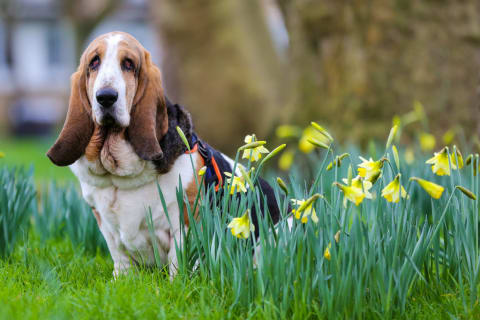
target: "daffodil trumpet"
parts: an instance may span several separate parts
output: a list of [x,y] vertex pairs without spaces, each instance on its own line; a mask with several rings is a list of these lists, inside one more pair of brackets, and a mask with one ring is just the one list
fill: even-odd
[[346,206],[346,200],[348,200],[352,202],[357,206],[361,203],[365,197],[365,193],[362,190],[362,189],[351,186],[343,185],[337,182],[332,183],[337,186],[344,194],[344,202],[344,206]]
[[400,181],[401,174],[400,173],[394,178],[395,179],[383,188],[381,195],[389,202],[398,203],[400,199],[400,197],[405,198],[409,197],[404,188],[401,184]]
[[441,186],[432,182],[420,178],[414,177],[412,177],[408,180],[417,182],[431,197],[435,199],[439,199],[441,197],[444,190],[444,187]]

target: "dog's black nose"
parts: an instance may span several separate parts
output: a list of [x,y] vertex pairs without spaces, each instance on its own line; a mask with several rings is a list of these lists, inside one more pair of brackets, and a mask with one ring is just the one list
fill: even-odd
[[105,108],[109,108],[110,107],[117,101],[118,97],[118,92],[112,88],[104,88],[97,91],[96,96],[97,101]]

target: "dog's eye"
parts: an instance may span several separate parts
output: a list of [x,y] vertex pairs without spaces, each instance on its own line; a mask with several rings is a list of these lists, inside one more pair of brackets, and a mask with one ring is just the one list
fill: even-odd
[[93,70],[99,69],[98,68],[100,64],[100,59],[98,55],[94,57],[91,61],[89,65],[89,68]]
[[127,59],[124,60],[122,64],[124,70],[131,71],[135,68],[134,64],[132,60],[127,58]]

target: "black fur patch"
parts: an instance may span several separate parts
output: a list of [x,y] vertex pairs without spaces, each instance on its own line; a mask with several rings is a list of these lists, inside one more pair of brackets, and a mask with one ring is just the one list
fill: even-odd
[[181,106],[177,104],[173,104],[166,98],[168,121],[168,131],[160,141],[160,145],[163,151],[163,158],[158,160],[153,161],[157,171],[161,174],[168,172],[175,161],[178,157],[187,151],[187,148],[177,132],[176,128],[177,126],[181,128],[190,143],[193,131],[193,126],[190,114]]

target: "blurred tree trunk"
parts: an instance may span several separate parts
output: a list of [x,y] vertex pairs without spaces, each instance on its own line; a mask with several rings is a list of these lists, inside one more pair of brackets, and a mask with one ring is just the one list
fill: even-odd
[[90,35],[101,22],[118,8],[123,2],[123,0],[61,0],[60,3],[65,14],[68,18],[72,26],[74,33],[75,50],[77,57],[77,61],[78,61],[84,49],[87,40]]
[[447,1],[437,2],[385,0],[353,1],[313,1],[277,0],[283,14],[290,37],[290,65],[294,75],[292,85],[295,95],[295,105],[300,105],[305,112],[301,114],[292,109],[289,113],[296,122],[303,123],[316,119],[336,129],[337,136],[355,141],[375,137],[384,139],[393,116],[411,110],[414,99],[422,101],[426,108],[431,130],[440,135],[447,129],[461,123],[464,129],[471,131],[479,123],[476,88],[478,84],[480,29],[480,3],[476,1]]
[[284,68],[273,45],[260,3],[254,0],[194,1],[161,0],[152,2],[154,18],[162,35],[163,47],[166,51],[162,70],[167,93],[172,100],[183,104],[191,111],[196,128],[200,135],[220,149],[231,152],[243,142],[241,140],[245,134],[255,133],[262,138],[271,131],[272,125],[278,117],[286,100],[283,88],[285,83]]

